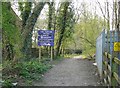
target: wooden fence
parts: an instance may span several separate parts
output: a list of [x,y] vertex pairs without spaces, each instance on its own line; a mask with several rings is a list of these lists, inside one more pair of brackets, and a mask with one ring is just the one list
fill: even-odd
[[[103,62],[103,78],[102,76],[104,85],[109,86],[118,86],[120,83],[120,78],[118,74],[119,69],[120,61],[117,57],[113,57],[112,55],[107,52],[105,52],[104,55],[105,58]],[[112,61],[112,65],[110,65],[110,61]]]
[[[100,72],[100,75],[103,85],[108,86],[120,86],[120,47],[119,38],[120,32],[113,31],[107,32],[105,32],[105,29],[97,39],[96,44],[96,60],[98,68],[99,74]],[[102,53],[102,56],[98,57],[97,55],[99,55],[99,53]],[[100,47],[98,45],[98,44],[102,44],[102,46]],[[102,61],[102,63],[101,63],[102,65],[99,65],[100,61]],[[99,37],[102,36],[100,41]],[[102,48],[100,51],[99,47],[100,48]],[[100,68],[99,66],[101,66],[101,69]],[[100,71],[99,70],[101,70],[101,72],[101,74]]]

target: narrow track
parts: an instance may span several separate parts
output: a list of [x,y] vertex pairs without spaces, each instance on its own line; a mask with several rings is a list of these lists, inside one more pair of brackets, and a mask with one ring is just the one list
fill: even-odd
[[100,86],[100,81],[98,76],[96,72],[97,70],[95,66],[93,66],[93,61],[85,60],[78,58],[75,58],[71,59],[65,59],[63,60],[59,63],[54,65],[52,69],[51,69],[46,73],[45,73],[43,78],[42,81],[38,81],[33,84],[36,86]]

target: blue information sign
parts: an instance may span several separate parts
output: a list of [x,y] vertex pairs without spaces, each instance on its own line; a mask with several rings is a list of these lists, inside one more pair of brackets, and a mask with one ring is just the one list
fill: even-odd
[[54,32],[55,34],[54,30],[38,30],[38,46],[54,46]]

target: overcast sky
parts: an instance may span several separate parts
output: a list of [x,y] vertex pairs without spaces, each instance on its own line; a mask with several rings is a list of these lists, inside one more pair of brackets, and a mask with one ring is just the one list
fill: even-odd
[[[97,2],[98,1],[99,1],[104,12],[105,12],[105,8],[104,10],[105,6],[105,1],[107,0],[72,0],[74,3],[75,8],[78,8],[79,9],[81,5],[82,2],[85,2],[89,7],[88,6],[89,10],[89,11],[94,12],[95,8],[96,10],[96,14],[97,14],[102,17],[103,17],[103,15],[101,11]],[[45,5],[43,10],[42,11],[40,15],[41,19],[45,19],[46,17],[46,13],[48,10],[48,5]],[[14,3],[13,1],[14,5],[12,5],[12,7],[16,13],[16,14],[20,16],[20,11],[18,11],[18,5],[16,1],[16,5],[15,2]],[[112,18],[112,5],[113,7],[112,3],[113,5],[113,0],[108,0],[110,5],[109,4],[110,16],[111,20]],[[67,1],[65,0],[55,0],[56,4],[56,9],[58,4],[60,2]],[[38,0],[36,1],[40,1],[42,0]],[[17,1],[18,1],[19,0],[14,0]],[[112,20],[109,21],[112,22]]]

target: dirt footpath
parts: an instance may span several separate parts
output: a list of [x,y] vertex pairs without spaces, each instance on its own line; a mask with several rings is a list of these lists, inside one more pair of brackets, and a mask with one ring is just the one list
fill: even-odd
[[74,58],[72,59],[65,59],[54,65],[53,64],[53,68],[49,70],[45,75],[44,73],[44,76],[42,80],[43,81],[38,81],[33,84],[36,86],[98,86],[100,85],[100,81],[98,76],[96,72],[97,70],[95,66],[93,66],[93,61],[85,60],[78,58]]

